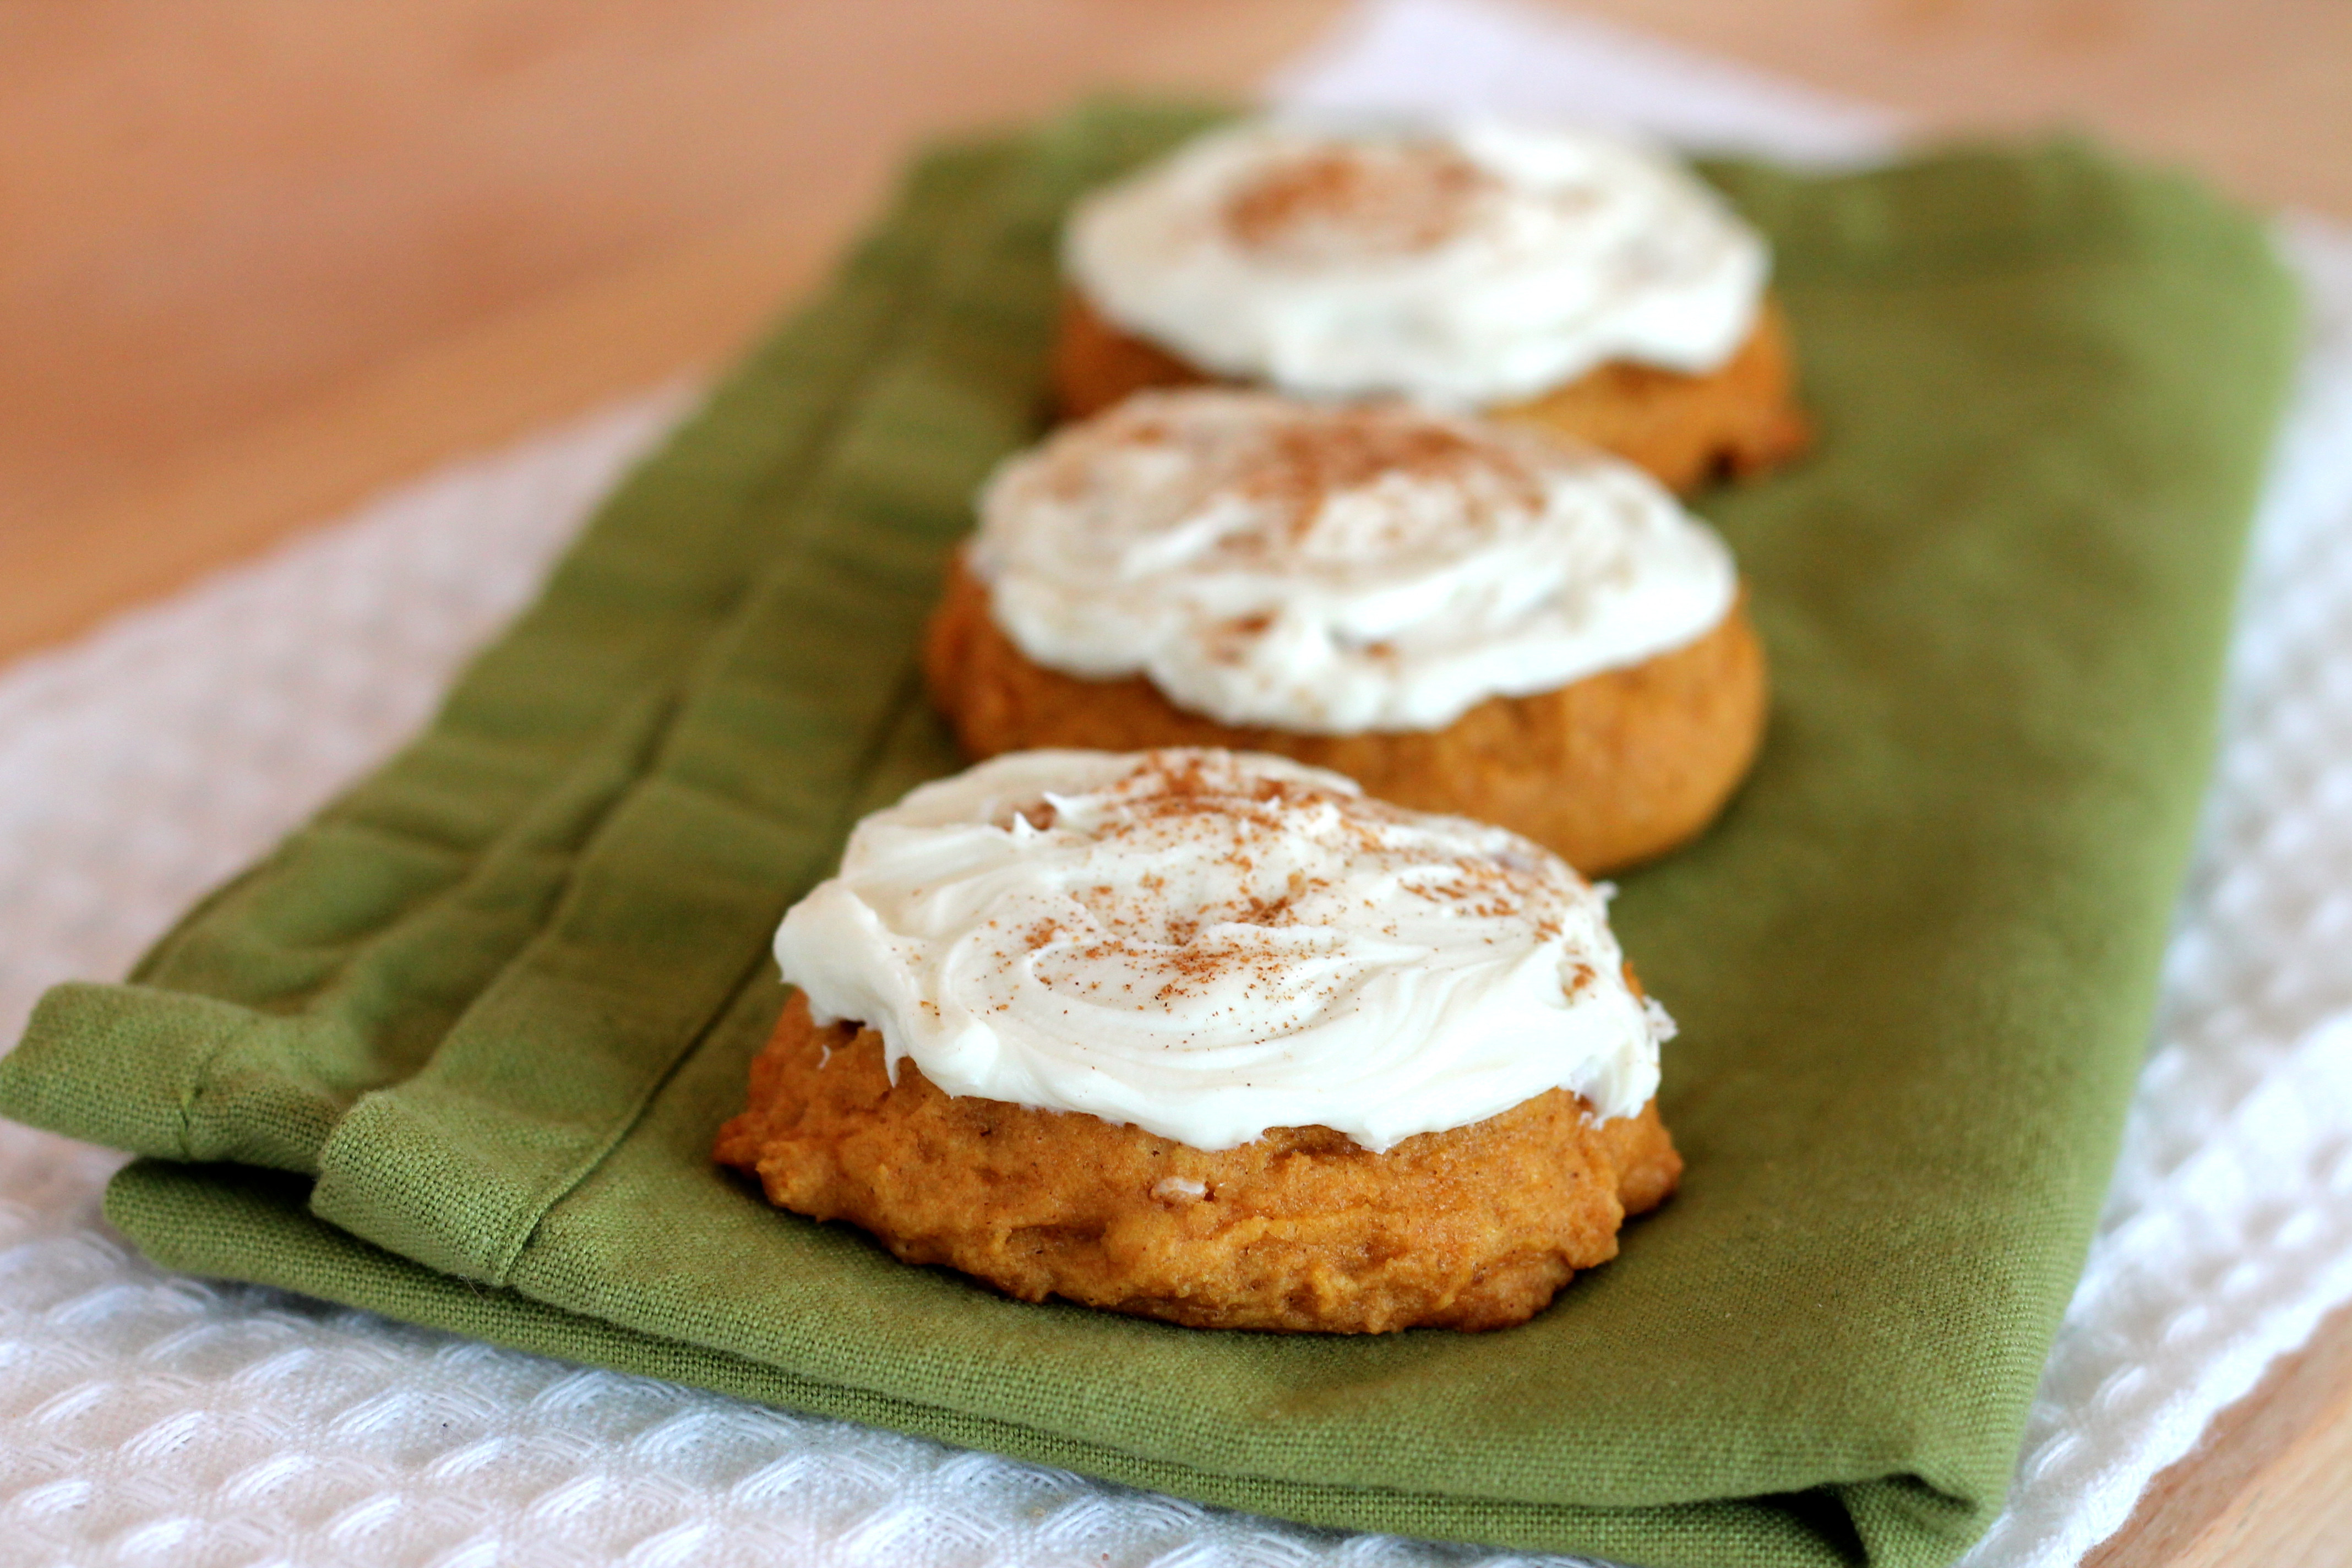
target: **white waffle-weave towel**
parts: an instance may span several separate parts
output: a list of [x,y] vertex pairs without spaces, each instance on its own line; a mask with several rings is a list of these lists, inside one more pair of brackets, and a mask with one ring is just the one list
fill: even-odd
[[[96,1215],[113,1156],[0,1122],[0,1563],[776,1563],[1092,1568],[1528,1563],[1528,1558],[1302,1530],[901,1436],[491,1348],[275,1292],[168,1276],[137,1258]],[[2011,1504],[1969,1568],[2058,1568],[2119,1526],[2147,1480],[2352,1289],[2352,234],[2305,220],[2283,230],[2316,306],[2302,387],[2261,520],[2235,646],[2224,752],[2168,969],[2162,1017],[2100,1238],[2045,1378]],[[683,405],[672,391],[440,474],[59,650],[0,671],[0,1037],[13,1039],[38,991],[60,978],[118,974],[187,902],[270,844],[418,725],[459,661],[518,606],[593,500]],[[1382,0],[1276,82],[1281,101],[1579,115],[1637,126],[1680,142],[1821,162],[1871,157],[1898,132],[1891,117],[1603,27],[1459,0]]]

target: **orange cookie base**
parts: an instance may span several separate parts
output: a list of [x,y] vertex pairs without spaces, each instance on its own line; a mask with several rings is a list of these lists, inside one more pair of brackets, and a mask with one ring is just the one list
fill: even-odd
[[872,1233],[904,1261],[955,1267],[1026,1301],[1051,1296],[1193,1327],[1381,1333],[1421,1325],[1481,1331],[1521,1322],[1546,1306],[1574,1272],[1612,1259],[1623,1217],[1654,1208],[1674,1191],[1683,1165],[1652,1104],[1636,1116],[1594,1123],[1583,1100],[1556,1089],[1471,1126],[1414,1136],[1378,1154],[1326,1128],[1276,1129],[1237,1149],[1211,1152],[1097,1118],[941,1093],[908,1060],[889,1083],[879,1034],[850,1024],[819,1027],[795,994],[751,1074],[750,1107],[720,1131],[716,1159],[757,1175],[772,1203],[821,1220],[846,1220]]
[[[1785,320],[1777,304],[1768,300],[1752,333],[1727,363],[1710,374],[1693,375],[1622,361],[1607,363],[1538,398],[1485,410],[1489,417],[1537,425],[1598,447],[1644,468],[1675,490],[1688,493],[1721,475],[1751,476],[1791,460],[1810,446],[1811,427],[1796,400],[1794,366]],[[1064,418],[1084,418],[1143,388],[1205,384],[1216,379],[1156,345],[1127,333],[1100,316],[1076,291],[1065,289],[1052,365],[1057,407]]]
[[1408,807],[1465,816],[1501,825],[1548,846],[1586,875],[1604,875],[1668,851],[1701,833],[1734,793],[1759,747],[1768,705],[1764,658],[1743,604],[1701,638],[1633,667],[1602,672],[1546,694],[1487,700],[1443,730],[1327,736],[1226,724],[1176,708],[1145,678],[1090,681],[1034,664],[992,621],[986,589],[958,557],[927,636],[924,667],[932,699],[975,761],[1010,751],[1046,747],[1131,751],[1179,745],[1277,752],[1353,777],[1370,795]]

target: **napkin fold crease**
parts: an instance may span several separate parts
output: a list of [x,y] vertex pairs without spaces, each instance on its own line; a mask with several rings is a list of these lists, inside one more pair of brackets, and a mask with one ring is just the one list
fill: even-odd
[[2128,166],[2077,142],[1969,150],[1829,176],[1727,163],[1707,172],[1771,237],[1822,441],[1806,465],[1702,502],[1738,552],[1776,675],[1774,730],[1751,785],[1706,841],[1622,882],[1619,931],[1685,1031],[1669,1054],[1663,1107],[1691,1163],[1686,1190],[1522,1330],[1360,1340],[1203,1333],[997,1297],[947,1273],[902,1267],[857,1234],[775,1213],[707,1156],[782,998],[765,949],[781,911],[827,869],[855,816],[957,763],[914,679],[914,641],[981,478],[1038,431],[1058,214],[1073,195],[1207,121],[1203,110],[1112,103],[926,158],[832,284],[767,341],[604,507],[530,610],[461,678],[426,733],[174,928],[124,984],[60,986],[0,1069],[0,1111],[142,1155],[110,1189],[109,1216],[165,1265],[281,1286],[537,1351],[650,1373],[1308,1522],[1675,1564],[1947,1563],[1992,1519],[2105,1185],[2203,780],[2240,547],[2294,356],[2294,296],[2256,224],[2179,176]]

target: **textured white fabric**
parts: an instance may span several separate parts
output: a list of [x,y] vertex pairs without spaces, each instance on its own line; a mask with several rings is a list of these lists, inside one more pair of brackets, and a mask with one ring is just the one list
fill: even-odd
[[1276,102],[1297,109],[1343,112],[1364,110],[1562,119],[1649,135],[1685,150],[1748,152],[1816,166],[1852,164],[1882,156],[1899,134],[1901,121],[1890,113],[1591,19],[1473,0],[1363,0],[1326,41],[1276,74],[1268,90]]
[[2123,1525],[2150,1477],[2191,1449],[2211,1415],[2255,1387],[2270,1360],[2305,1342],[2327,1311],[2352,1298],[2352,229],[2292,218],[2281,226],[2281,247],[2305,281],[2313,321],[2296,404],[2276,455],[2241,599],[2220,763],[2167,963],[2156,1045],[2142,1077],[2105,1214],[2038,1396],[2009,1510],[1966,1561],[1966,1568],[2061,1568]]
[[[119,1158],[0,1122],[0,1563],[831,1563],[1090,1568],[1529,1563],[1529,1559],[1277,1525],[881,1432],[490,1348],[276,1292],[171,1277],[140,1260],[97,1217],[98,1191]],[[2317,308],[2302,392],[2260,523],[2234,655],[2224,752],[2168,970],[2161,1023],[2100,1237],[2046,1376],[2011,1506],[1969,1568],[2069,1564],[2126,1517],[2144,1483],[2352,1289],[2352,235],[2305,220],[2286,234]],[[671,393],[419,483],[265,559],[0,673],[0,1037],[12,1040],[38,990],[59,978],[118,974],[184,904],[273,841],[416,726],[459,661],[520,602],[587,504],[679,407]],[[1815,159],[1867,156],[1894,121],[1637,38],[1446,0],[1397,0],[1363,10],[1345,35],[1279,83],[1294,100],[1585,110],[1682,139]]]

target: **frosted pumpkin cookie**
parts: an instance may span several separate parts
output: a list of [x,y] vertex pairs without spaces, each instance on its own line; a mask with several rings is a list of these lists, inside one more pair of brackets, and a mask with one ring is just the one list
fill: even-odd
[[1004,464],[982,492],[979,532],[956,563],[926,638],[925,670],[934,700],[972,756],[1031,748],[1209,745],[1280,752],[1350,775],[1384,800],[1493,821],[1543,843],[1590,874],[1613,870],[1668,850],[1703,830],[1736,788],[1758,749],[1767,707],[1763,662],[1727,548],[1652,479],[1625,462],[1530,431],[1387,405],[1318,405],[1247,391],[1194,389],[1141,395]]
[[952,1266],[1025,1300],[1054,1297],[1193,1326],[1349,1331],[1507,1326],[1540,1310],[1572,1274],[1614,1257],[1622,1221],[1668,1196],[1682,1167],[1654,1106],[1666,1014],[1635,989],[1597,890],[1547,851],[1502,829],[1372,801],[1347,780],[1274,757],[1178,750],[1134,755],[1047,751],[1003,757],[922,789],[858,824],[838,872],[788,912],[775,942],[783,976],[799,989],[751,1075],[750,1106],[719,1133],[716,1158],[756,1175],[777,1205],[866,1228],[904,1260]]
[[1807,444],[1784,321],[1768,295],[1769,247],[1712,190],[1664,153],[1596,132],[1481,124],[1410,132],[1350,132],[1256,121],[1209,133],[1078,204],[1064,230],[1065,303],[1053,365],[1057,399],[1066,417],[1084,417],[1141,388],[1214,380],[1258,384],[1319,401],[1398,396],[1424,405],[1539,424],[1619,454],[1684,491],[1721,472],[1755,473],[1793,456]]

